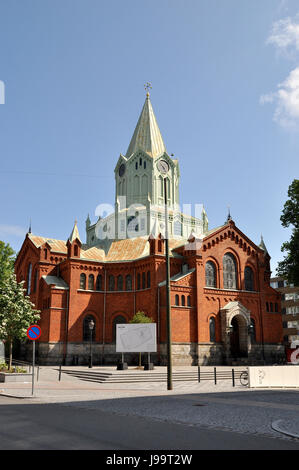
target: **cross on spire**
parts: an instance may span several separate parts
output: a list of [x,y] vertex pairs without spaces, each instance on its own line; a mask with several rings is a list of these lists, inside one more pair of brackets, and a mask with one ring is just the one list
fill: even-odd
[[144,87],[147,93],[146,94],[147,98],[148,97],[150,96],[149,89],[152,89],[152,86],[150,82],[146,82],[146,84],[144,84]]

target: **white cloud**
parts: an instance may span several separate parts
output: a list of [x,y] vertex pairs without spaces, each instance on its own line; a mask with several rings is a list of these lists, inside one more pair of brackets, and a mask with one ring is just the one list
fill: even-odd
[[0,223],[0,234],[1,236],[6,235],[12,235],[18,237],[24,237],[27,231],[27,230],[22,227],[13,225],[1,225]]
[[291,71],[289,75],[284,82],[278,85],[278,89],[276,92],[260,96],[260,104],[275,103],[274,121],[283,127],[291,129],[299,130],[299,67],[297,67]]
[[271,33],[267,40],[267,44],[272,44],[276,46],[281,52],[288,53],[292,52],[295,48],[295,51],[299,51],[299,15],[297,15],[293,18],[287,17],[287,18],[276,21],[273,25]]

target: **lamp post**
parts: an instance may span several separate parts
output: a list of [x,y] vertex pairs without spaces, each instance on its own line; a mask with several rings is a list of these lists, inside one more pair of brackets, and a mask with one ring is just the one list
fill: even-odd
[[94,326],[95,324],[93,320],[89,320],[88,324],[90,332],[90,347],[89,364],[89,368],[92,368],[92,337]]
[[170,271],[169,250],[168,227],[168,212],[167,189],[167,182],[166,175],[170,169],[167,161],[162,159],[158,162],[157,166],[160,172],[164,177],[164,193],[165,215],[165,243],[166,265],[166,302],[167,312],[166,318],[167,322],[167,390],[173,390],[172,377],[172,355],[171,332],[171,317],[170,294]]

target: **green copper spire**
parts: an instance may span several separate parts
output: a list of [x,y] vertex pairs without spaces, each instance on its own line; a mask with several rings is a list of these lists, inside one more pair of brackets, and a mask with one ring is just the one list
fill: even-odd
[[149,96],[149,94],[147,91],[146,99],[132,138],[126,154],[127,159],[134,153],[138,150],[142,150],[153,158],[155,158],[163,154],[166,150],[154,113]]
[[259,247],[266,253],[264,254],[269,254],[264,242],[263,237],[261,234],[261,241],[259,245]]

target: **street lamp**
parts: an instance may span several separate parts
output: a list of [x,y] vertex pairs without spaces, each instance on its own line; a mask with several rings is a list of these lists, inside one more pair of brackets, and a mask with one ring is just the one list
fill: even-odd
[[89,364],[89,368],[92,368],[92,337],[93,331],[95,324],[93,320],[91,318],[88,323],[88,325],[90,332],[90,347]]
[[171,332],[171,317],[170,294],[170,270],[169,251],[168,228],[168,212],[167,189],[167,180],[166,175],[170,169],[169,165],[167,161],[163,159],[160,159],[157,165],[159,171],[164,177],[164,193],[165,215],[165,237],[166,271],[166,295],[167,317],[166,315],[167,323],[167,390],[173,390],[172,379],[172,355]]

